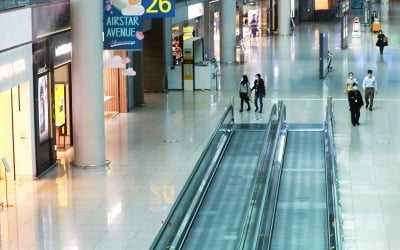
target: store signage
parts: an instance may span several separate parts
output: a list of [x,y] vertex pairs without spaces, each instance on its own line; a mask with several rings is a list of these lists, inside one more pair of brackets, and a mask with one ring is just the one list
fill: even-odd
[[145,10],[145,12],[142,17],[151,18],[155,18],[174,17],[175,15],[175,0],[142,0],[143,5]]
[[71,52],[72,48],[72,45],[70,41],[69,43],[63,44],[59,46],[58,45],[55,49],[55,56],[57,57],[63,55],[64,55]]
[[340,10],[342,15],[343,14],[348,11],[349,11],[350,7],[350,5],[349,0],[343,0],[345,1],[341,1],[340,6]]
[[114,8],[118,10],[125,15],[132,15],[141,16],[147,18],[155,18],[174,17],[175,13],[175,0],[105,0],[105,7],[108,11]]
[[117,5],[120,1],[114,0],[111,5],[110,0],[104,0],[103,23],[103,35],[104,39],[103,44],[104,49],[121,50],[142,50],[142,44],[143,35],[142,30],[142,20],[141,16],[144,12],[143,6],[138,6],[129,4],[124,4],[122,8]]
[[204,6],[202,2],[200,3],[193,4],[188,6],[188,19],[192,19],[201,16],[203,16],[204,12]]
[[142,18],[154,18],[173,17],[175,14],[175,0],[103,0],[103,25],[104,49],[112,49],[137,50],[141,50],[142,46],[142,39],[144,38],[142,30]]
[[2,65],[0,65],[0,81],[10,78],[23,72],[26,70],[26,64],[25,59],[19,59],[15,61],[14,62]]
[[189,39],[193,37],[193,35],[194,27],[192,26],[186,26],[184,27],[183,28],[183,39],[184,41]]

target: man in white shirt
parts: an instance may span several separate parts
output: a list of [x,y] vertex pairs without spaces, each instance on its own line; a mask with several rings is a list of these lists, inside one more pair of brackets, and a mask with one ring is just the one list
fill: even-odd
[[374,96],[375,92],[378,93],[377,80],[376,82],[375,76],[371,75],[373,74],[373,71],[370,69],[367,71],[368,75],[364,77],[363,84],[363,88],[365,92],[365,96],[366,108],[369,108],[370,111],[372,111],[373,103]]

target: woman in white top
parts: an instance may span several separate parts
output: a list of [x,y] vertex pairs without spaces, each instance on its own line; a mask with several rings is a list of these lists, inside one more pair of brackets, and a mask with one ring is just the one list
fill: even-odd
[[353,88],[353,84],[356,83],[358,86],[358,82],[357,80],[354,76],[353,72],[349,72],[348,74],[348,78],[347,78],[345,86],[344,93],[348,95],[349,93]]

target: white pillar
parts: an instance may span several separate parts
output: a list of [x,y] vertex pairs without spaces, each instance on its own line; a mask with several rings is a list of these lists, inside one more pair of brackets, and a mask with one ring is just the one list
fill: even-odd
[[[389,17],[389,4],[388,0],[382,0],[380,6],[380,16],[379,16],[381,23],[383,23],[387,24]],[[383,30],[385,34],[388,31]]]
[[104,112],[103,68],[102,19],[103,14],[102,9],[102,1],[75,0],[71,0],[72,46],[72,92],[74,155],[74,165],[81,166],[105,165],[105,135]]
[[278,13],[279,18],[278,25],[279,34],[284,35],[288,35],[291,33],[290,26],[290,16],[291,0],[282,0],[278,1]]
[[221,0],[220,4],[221,4],[221,17],[220,26],[221,24],[220,33],[220,61],[223,63],[231,63],[236,62],[236,1],[230,0]]

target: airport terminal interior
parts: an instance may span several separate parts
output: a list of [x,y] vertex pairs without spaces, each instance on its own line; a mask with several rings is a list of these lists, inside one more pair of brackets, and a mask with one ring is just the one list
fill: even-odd
[[[354,17],[363,16],[361,9],[351,10],[349,17],[349,43],[346,49],[341,48],[341,22],[303,22],[294,28],[291,35],[270,34],[265,36],[248,37],[237,50],[238,55],[243,54],[243,63],[219,64],[220,73],[217,90],[145,92],[145,105],[126,113],[121,113],[105,121],[106,137],[106,156],[111,164],[107,167],[80,168],[71,166],[72,150],[67,150],[58,154],[58,165],[36,180],[13,182],[8,180],[7,187],[1,186],[1,199],[7,198],[8,202],[0,213],[0,249],[61,249],[66,250],[107,249],[146,249],[150,248],[227,108],[232,104],[235,123],[251,124],[256,127],[267,123],[273,106],[281,100],[286,107],[286,119],[291,124],[316,124],[325,122],[327,98],[333,98],[334,138],[336,155],[339,201],[341,213],[342,245],[345,250],[400,250],[399,226],[400,218],[400,142],[399,126],[400,116],[397,112],[400,108],[400,35],[398,27],[400,20],[400,2],[385,1],[372,7],[379,13],[383,32],[390,40],[382,55],[375,45],[378,34],[367,27],[360,27],[360,37],[352,37]],[[348,72],[353,72],[359,83],[359,89],[364,96],[362,81],[370,68],[377,80],[379,92],[375,96],[374,105],[371,111],[362,106],[359,126],[352,126],[347,97],[344,90]],[[252,84],[258,72],[266,82],[266,94],[262,113],[255,112],[255,105],[251,102],[251,110],[240,112],[239,83],[242,75],[247,74]],[[321,80],[319,76],[319,33],[324,30],[328,33],[328,48],[332,55],[331,71]],[[239,142],[241,149],[247,152],[263,139],[250,136],[241,138]],[[187,249],[225,249],[221,248],[205,248],[205,241]],[[227,234],[224,239],[227,243],[235,237]],[[299,148],[305,147],[300,139],[295,146]],[[247,174],[244,162],[243,175]],[[242,177],[232,174],[233,179]],[[293,247],[275,249],[298,249]]]

